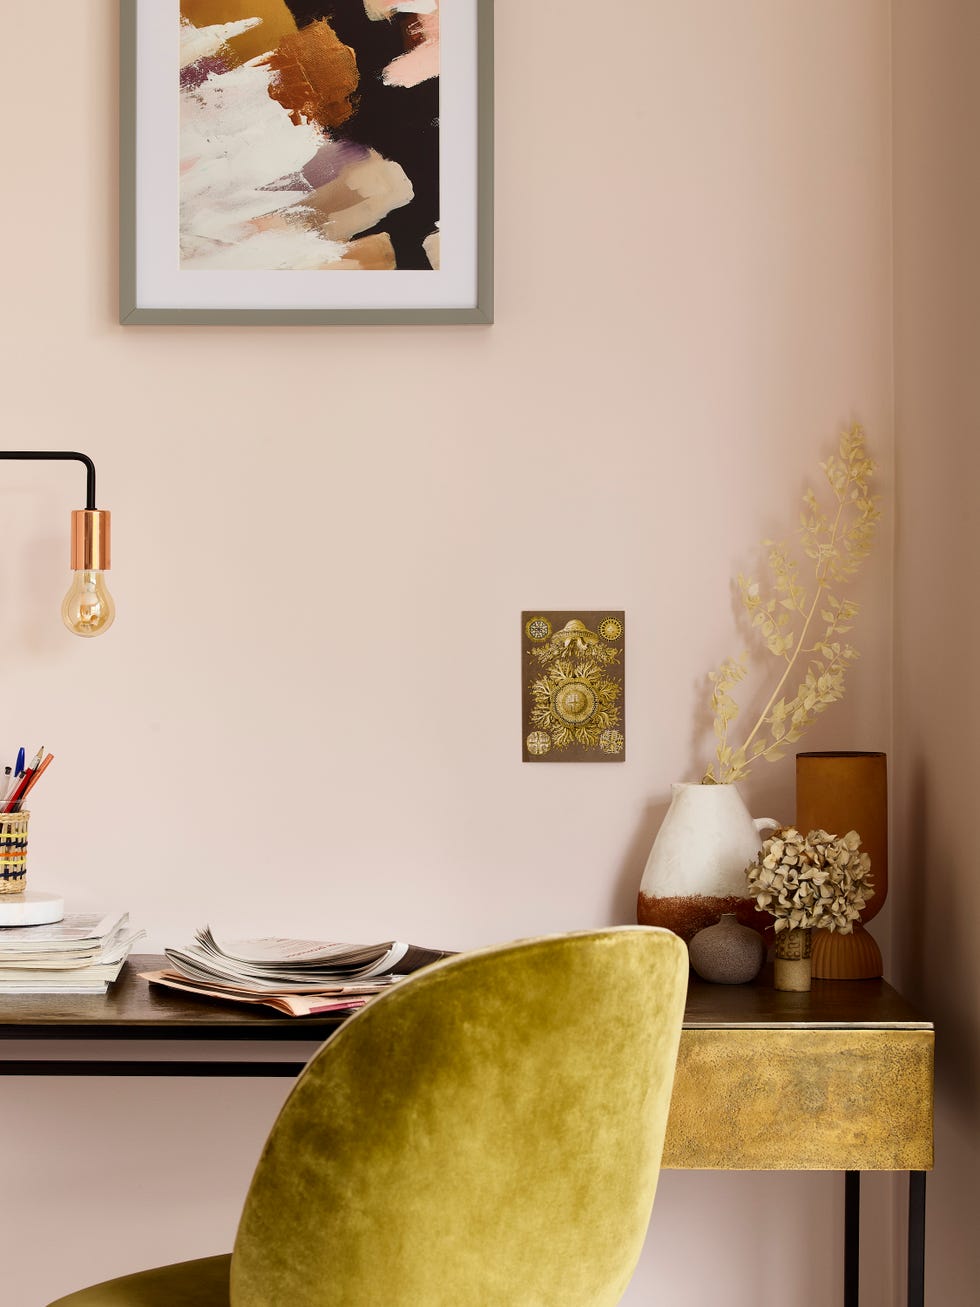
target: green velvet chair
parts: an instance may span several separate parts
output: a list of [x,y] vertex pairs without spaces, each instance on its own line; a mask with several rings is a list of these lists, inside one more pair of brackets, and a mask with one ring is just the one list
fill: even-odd
[[298,1079],[264,1146],[244,1205],[233,1253],[133,1274],[63,1297],[50,1307],[529,1307],[610,1307],[621,1300],[640,1253],[657,1185],[685,999],[688,952],[678,936],[656,928],[624,927],[533,940],[463,954],[434,965],[369,1004],[328,1040]]

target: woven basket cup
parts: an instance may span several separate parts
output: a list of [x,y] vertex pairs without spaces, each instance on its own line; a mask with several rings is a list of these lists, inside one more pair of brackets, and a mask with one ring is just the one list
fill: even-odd
[[23,811],[18,813],[0,814],[0,895],[9,895],[23,893],[26,886],[26,867],[29,812]]

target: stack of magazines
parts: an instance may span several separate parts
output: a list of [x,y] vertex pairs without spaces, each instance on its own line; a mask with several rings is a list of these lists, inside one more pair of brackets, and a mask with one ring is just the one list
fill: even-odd
[[0,928],[0,993],[103,994],[118,976],[134,943],[145,932],[130,930],[128,913],[71,913],[55,924]]
[[165,949],[169,969],[143,974],[148,981],[180,991],[242,1003],[265,1004],[290,1016],[329,1015],[345,1016],[365,1005],[372,997],[417,970],[450,954],[394,941],[366,946],[272,937],[237,941],[219,940],[209,926],[196,932],[194,942],[182,949]]

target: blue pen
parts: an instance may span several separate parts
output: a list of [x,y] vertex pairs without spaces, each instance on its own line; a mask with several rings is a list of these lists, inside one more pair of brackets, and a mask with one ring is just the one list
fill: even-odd
[[24,747],[21,747],[18,752],[14,773],[15,777],[19,777],[24,773],[25,761],[25,751]]

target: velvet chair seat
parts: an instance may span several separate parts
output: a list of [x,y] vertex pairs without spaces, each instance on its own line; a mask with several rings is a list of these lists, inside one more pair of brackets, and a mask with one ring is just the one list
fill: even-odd
[[231,1255],[227,1254],[157,1268],[122,1277],[79,1291],[59,1300],[50,1307],[229,1307],[229,1274]]
[[639,1256],[656,1191],[686,992],[687,951],[680,939],[664,929],[621,927],[522,942],[468,953],[433,965],[379,997],[339,1028],[306,1067],[278,1116],[255,1170],[232,1254],[130,1275],[65,1297],[50,1307],[560,1307],[613,1307],[621,1299]]

